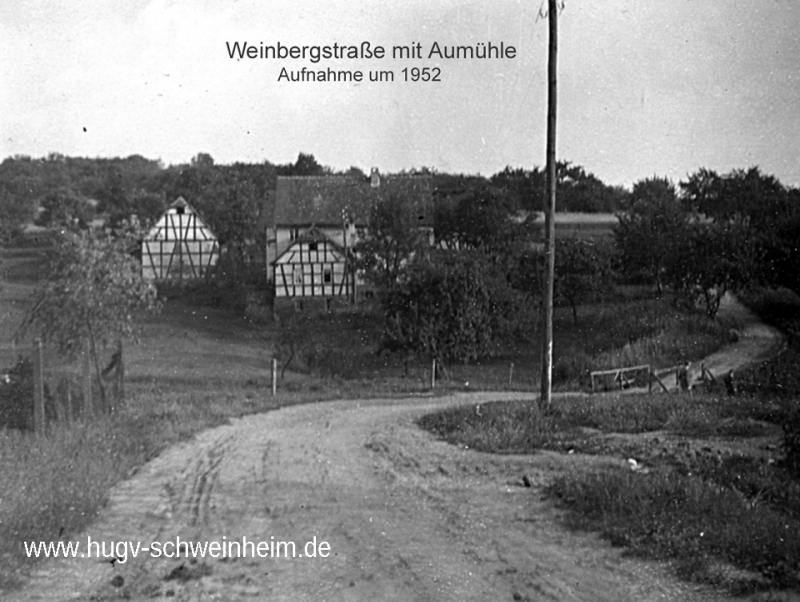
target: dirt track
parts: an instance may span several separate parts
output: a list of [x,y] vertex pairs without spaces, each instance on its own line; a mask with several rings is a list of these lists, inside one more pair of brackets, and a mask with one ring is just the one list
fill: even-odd
[[[617,462],[608,458],[543,453],[530,457],[503,457],[477,453],[438,442],[413,424],[418,415],[448,405],[521,397],[517,394],[476,393],[437,398],[332,402],[293,407],[266,414],[250,416],[199,435],[194,440],[171,449],[116,488],[104,517],[76,541],[134,542],[223,540],[270,541],[270,537],[297,542],[297,552],[314,536],[331,544],[329,558],[254,558],[198,560],[151,558],[142,553],[122,564],[83,558],[43,562],[28,585],[11,600],[148,600],[166,595],[175,600],[566,600],[715,600],[712,592],[676,581],[665,566],[628,559],[593,536],[571,533],[558,526],[558,512],[541,496],[541,487],[554,473],[576,465]],[[773,333],[749,335],[752,317],[740,314],[741,340],[709,368],[767,352],[777,344]],[[527,474],[533,487],[521,487],[517,481]]]

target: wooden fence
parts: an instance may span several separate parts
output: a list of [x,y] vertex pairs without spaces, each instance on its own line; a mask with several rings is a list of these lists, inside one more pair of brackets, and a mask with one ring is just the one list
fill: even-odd
[[[593,393],[599,390],[621,390],[636,387],[647,387],[648,391],[652,393],[656,383],[665,393],[670,390],[665,383],[668,377],[673,375],[676,380],[676,386],[680,386],[677,381],[678,373],[684,366],[684,364],[653,370],[650,365],[643,365],[590,372],[591,384],[591,389]],[[701,363],[700,372],[695,386],[712,386],[717,384],[717,378]]]
[[24,345],[13,344],[0,346],[0,356],[5,363],[5,371],[0,378],[0,408],[4,422],[0,425],[43,433],[50,422],[72,422],[78,420],[90,420],[99,415],[112,412],[124,404],[125,394],[125,372],[123,346],[119,341],[110,359],[100,371],[99,379],[93,367],[88,342],[84,347],[77,361],[66,361],[53,349],[37,340]]
[[598,390],[621,390],[639,386],[647,386],[649,389],[651,385],[651,369],[650,365],[641,365],[637,366],[590,372],[591,386],[592,393]]

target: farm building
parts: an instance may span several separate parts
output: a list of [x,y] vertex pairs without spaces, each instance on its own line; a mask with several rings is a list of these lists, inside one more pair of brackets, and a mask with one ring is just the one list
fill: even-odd
[[294,305],[295,309],[330,309],[335,306],[372,297],[375,291],[353,269],[353,248],[363,237],[369,226],[369,219],[373,205],[379,202],[398,202],[400,198],[418,214],[419,226],[433,232],[433,185],[430,176],[403,175],[385,176],[373,169],[369,178],[342,176],[278,177],[275,197],[273,225],[267,230],[267,280],[274,288],[276,306]]
[[180,196],[167,210],[145,236],[141,244],[143,278],[159,280],[184,280],[204,277],[216,265],[219,258],[219,243],[217,238],[192,207]]
[[[573,238],[583,240],[606,241],[613,242],[614,230],[619,221],[616,215],[611,213],[591,213],[555,212],[555,225],[556,239]],[[544,229],[545,221],[543,212],[534,212],[533,215],[535,219],[534,223],[537,227],[534,236],[534,248],[544,250]]]

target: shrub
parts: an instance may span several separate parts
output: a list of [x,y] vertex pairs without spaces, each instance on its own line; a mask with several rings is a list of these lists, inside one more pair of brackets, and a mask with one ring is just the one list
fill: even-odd
[[498,276],[490,258],[478,252],[445,253],[441,252],[428,259],[419,259],[410,266],[402,282],[388,291],[383,300],[384,312],[384,349],[439,360],[466,363],[493,355],[501,341],[519,334],[523,329],[523,320],[527,313],[521,310],[524,297],[511,289],[505,279]]

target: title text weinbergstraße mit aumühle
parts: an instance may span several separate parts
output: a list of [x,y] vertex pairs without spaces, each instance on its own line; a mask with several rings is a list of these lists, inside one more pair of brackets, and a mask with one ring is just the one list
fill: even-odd
[[[493,60],[514,59],[517,54],[516,48],[503,42],[479,42],[472,45],[444,45],[434,42],[424,49],[421,42],[392,46],[389,53],[384,46],[365,41],[352,45],[335,43],[327,45],[286,45],[280,42],[272,44],[241,42],[226,42],[228,58],[232,59],[307,60],[316,66],[323,60],[380,60],[386,58],[405,60]],[[395,73],[391,70],[369,70],[366,79],[362,70],[334,69],[329,67],[325,69],[310,69],[305,66],[298,70],[282,68],[277,78],[278,82],[341,81],[395,81]],[[403,81],[442,82],[442,70],[437,64],[426,67],[406,67],[398,72]]]

